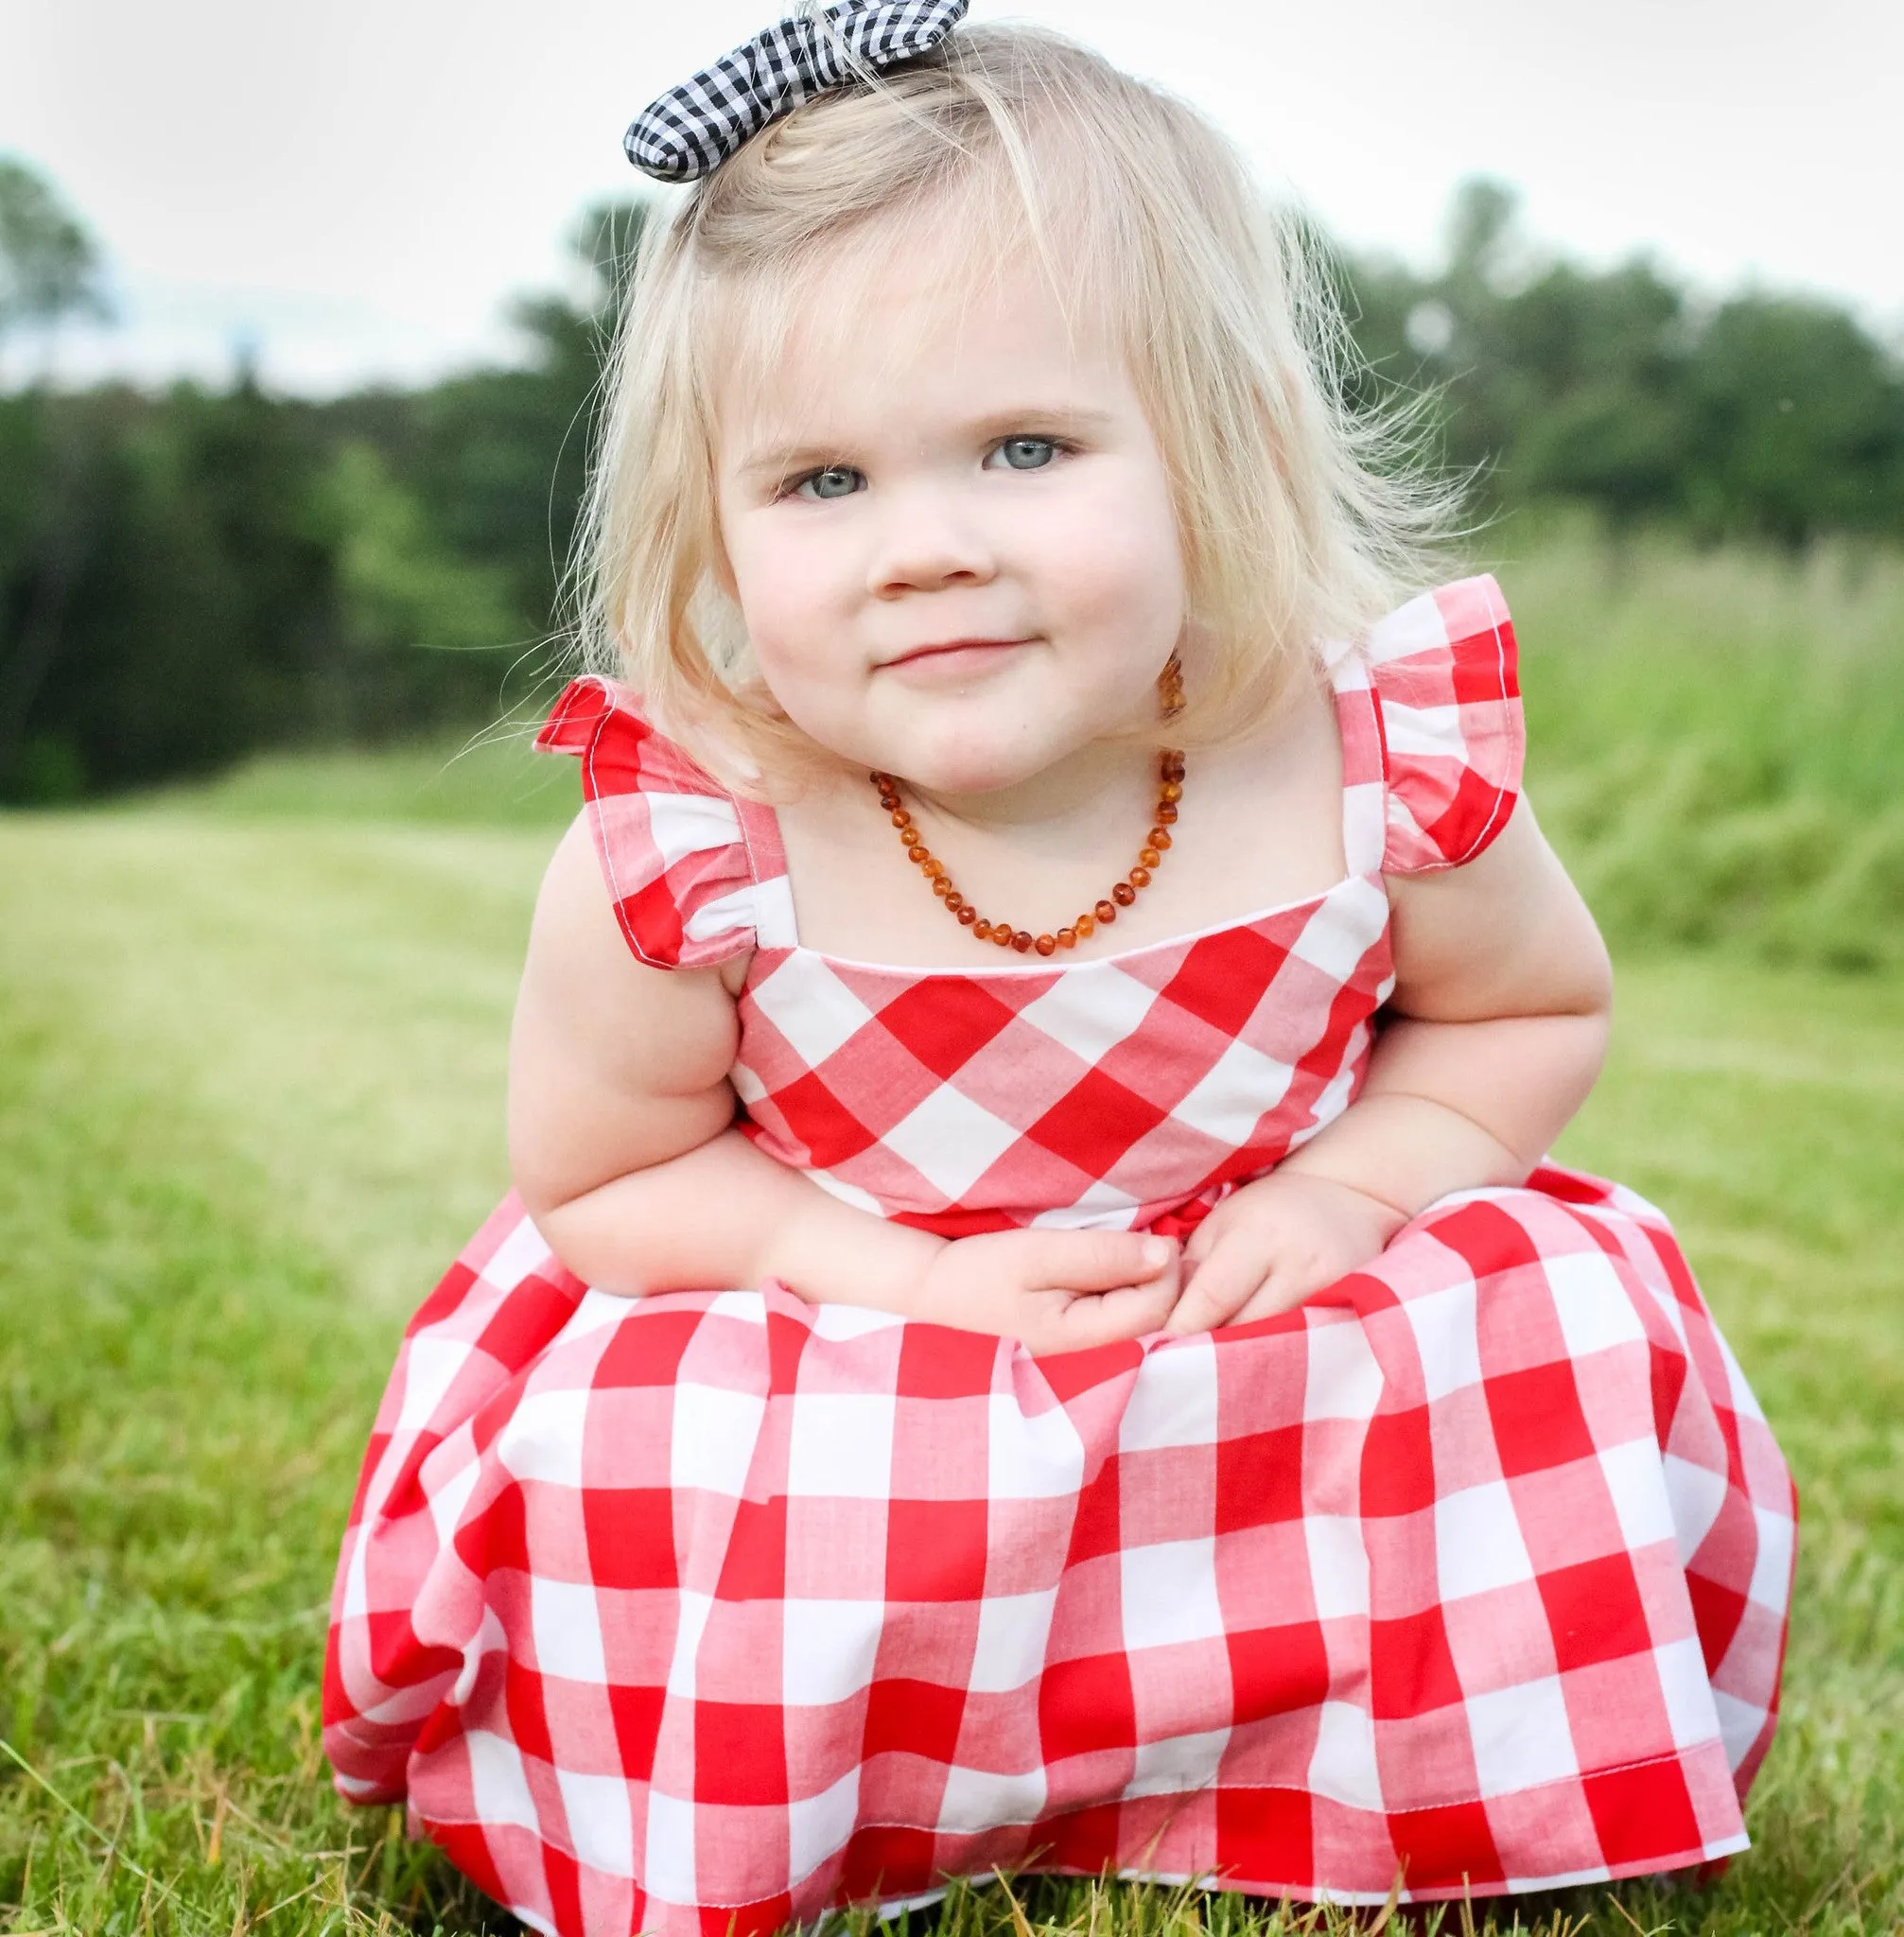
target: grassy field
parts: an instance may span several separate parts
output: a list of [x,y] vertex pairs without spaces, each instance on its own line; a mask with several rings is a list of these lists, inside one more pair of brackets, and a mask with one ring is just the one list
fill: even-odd
[[[207,791],[91,814],[0,818],[0,1932],[430,1932],[508,1928],[388,1813],[351,1814],[332,1801],[317,1744],[317,1681],[330,1566],[364,1436],[405,1316],[503,1183],[500,1099],[504,1030],[533,886],[573,779],[500,746],[446,768],[439,755],[265,763]],[[1756,1849],[1703,1895],[1638,1887],[1520,1907],[1518,1928],[1587,1933],[1894,1932],[1904,1923],[1904,981],[1880,948],[1860,974],[1830,973],[1775,939],[1801,892],[1726,900],[1702,954],[1671,951],[1669,928],[1627,916],[1616,1055],[1563,1154],[1619,1175],[1668,1208],[1798,1472],[1806,1513],[1785,1723],[1750,1810]],[[1790,703],[1740,703],[1739,742],[1775,755],[1756,785],[1854,826],[1880,816],[1886,774],[1857,736],[1898,716],[1869,670],[1904,634],[1878,629],[1798,731]],[[1536,691],[1535,740],[1559,777],[1553,822],[1588,875],[1622,820],[1618,750],[1601,747],[1608,679],[1640,680],[1658,648],[1608,594],[1596,668],[1548,666]],[[999,1891],[967,1893],[941,1919],[949,1937],[1066,1928],[1106,1937],[1336,1928],[1237,1901],[1038,1884],[1018,1915]],[[1715,735],[1721,706],[1675,671],[1684,741]],[[1552,627],[1571,622],[1559,577],[1516,602]],[[1701,663],[1743,652],[1775,684],[1769,648],[1727,634]],[[1665,823],[1669,844],[1764,803]],[[1675,734],[1635,707],[1663,759]]]
[[1630,948],[1714,946],[1756,959],[1860,970],[1904,968],[1904,801],[1896,782],[1904,748],[1904,554],[1823,549],[1801,558],[1724,550],[1696,553],[1658,539],[1609,544],[1577,530],[1546,532],[1508,520],[1498,532],[1499,569],[1522,641],[1533,798],[1612,939]]

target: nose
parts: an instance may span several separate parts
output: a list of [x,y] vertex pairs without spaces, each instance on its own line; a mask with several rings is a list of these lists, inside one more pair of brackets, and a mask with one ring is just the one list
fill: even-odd
[[891,599],[912,592],[987,584],[995,577],[999,567],[994,549],[981,520],[960,502],[957,491],[936,483],[891,494],[878,525],[873,549],[868,558],[868,590],[875,598]]

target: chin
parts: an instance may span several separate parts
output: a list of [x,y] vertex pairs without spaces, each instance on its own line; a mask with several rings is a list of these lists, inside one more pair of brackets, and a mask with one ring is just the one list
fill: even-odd
[[904,764],[889,768],[903,780],[931,793],[946,795],[973,795],[992,793],[1021,783],[1041,771],[1056,757],[1047,752],[1018,747],[980,746],[952,749],[936,748],[914,750]]

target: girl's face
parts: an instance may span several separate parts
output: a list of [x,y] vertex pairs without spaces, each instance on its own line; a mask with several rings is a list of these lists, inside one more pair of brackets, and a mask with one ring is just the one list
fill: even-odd
[[1164,467],[1122,357],[1108,343],[1071,327],[1036,263],[957,283],[942,252],[900,249],[868,279],[848,328],[796,330],[743,395],[723,396],[716,489],[727,568],[766,684],[795,725],[847,761],[889,771],[940,795],[988,794],[1041,775],[1121,728],[1157,719],[1155,681],[1185,625],[1185,580]]

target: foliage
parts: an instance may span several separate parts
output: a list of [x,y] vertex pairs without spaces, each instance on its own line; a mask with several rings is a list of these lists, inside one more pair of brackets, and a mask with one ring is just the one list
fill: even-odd
[[47,802],[206,771],[258,746],[379,742],[451,721],[481,722],[533,689],[581,497],[590,400],[634,227],[620,208],[592,215],[579,236],[587,285],[580,300],[524,303],[518,317],[533,346],[530,368],[472,373],[414,394],[374,391],[328,404],[269,397],[246,375],[223,395],[188,383],[153,397],[117,386],[67,395],[36,389],[0,395],[0,801]]
[[[321,1935],[508,1928],[388,1811],[346,1812],[328,1790],[313,1734],[325,1593],[353,1475],[403,1315],[501,1185],[502,1040],[532,896],[552,833],[330,818],[308,791],[309,816],[252,824],[231,801],[0,819],[0,1930]],[[1707,1893],[1633,1886],[1520,1905],[1522,1932],[1726,1937],[1793,1928],[1877,1936],[1904,1921],[1904,1519],[1895,1480],[1904,1352],[1894,1292],[1904,1126],[1904,983],[1832,980],[1705,960],[1627,968],[1615,1065],[1565,1148],[1667,1203],[1797,1469],[1807,1514],[1784,1726],[1750,1810],[1756,1848]],[[1046,1882],[962,1893],[935,1922],[945,1937],[1343,1937],[1363,1923],[1171,1891]],[[1510,1926],[1456,1907],[1442,1931]],[[360,765],[337,789],[341,812],[357,810]]]
[[1476,477],[1486,499],[1502,508],[1558,500],[1595,508],[1617,528],[1667,519],[1700,539],[1768,540],[1795,549],[1825,533],[1860,533],[1904,539],[1904,366],[1842,309],[1823,302],[1748,291],[1710,305],[1644,257],[1598,273],[1539,254],[1516,230],[1512,192],[1482,180],[1461,189],[1451,218],[1448,264],[1434,274],[1378,260],[1338,262],[1338,278],[1370,369],[1369,391],[1432,389],[1446,461]]
[[1529,726],[1529,795],[1611,938],[1629,947],[1719,945],[1768,958],[1859,971],[1904,967],[1904,815],[1895,777],[1904,762],[1904,556],[1838,544],[1797,556],[1733,549],[1701,552],[1660,535],[1613,543],[1577,526],[1548,527],[1508,519],[1492,535],[1521,642]]
[[[515,305],[527,354],[521,367],[470,371],[414,393],[373,389],[324,403],[268,396],[242,374],[229,391],[0,391],[0,801],[50,802],[208,772],[258,748],[376,743],[530,709],[551,670],[606,341],[618,320],[643,206],[614,202],[591,210],[575,231],[575,287]],[[1904,375],[1893,354],[1839,309],[1755,292],[1707,305],[1655,265],[1640,260],[1599,272],[1541,256],[1517,231],[1511,193],[1478,182],[1456,202],[1446,267],[1429,274],[1376,260],[1335,260],[1367,367],[1356,380],[1370,399],[1427,386],[1424,423],[1442,461],[1474,477],[1483,515],[1568,505],[1623,535],[1668,529],[1700,543],[1761,544],[1796,552],[1820,542],[1904,542]],[[74,268],[34,284],[77,303],[93,285]],[[1892,836],[1873,835],[1876,875],[1895,875]],[[32,233],[80,234],[57,208]],[[1804,844],[1782,821],[1764,839]]]
[[22,161],[0,155],[0,344],[11,333],[26,325],[50,326],[68,315],[83,314],[103,320],[111,311],[101,285],[101,268],[96,246],[81,222],[62,206],[50,183]]

